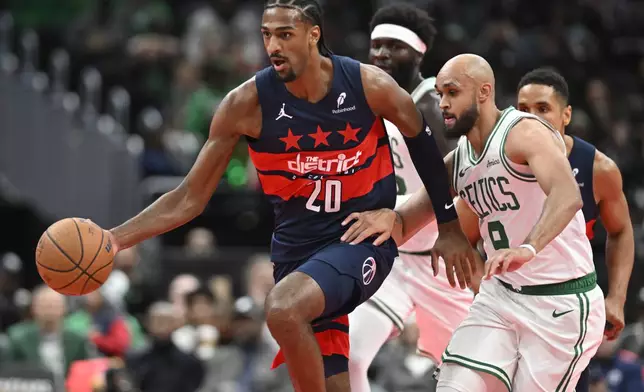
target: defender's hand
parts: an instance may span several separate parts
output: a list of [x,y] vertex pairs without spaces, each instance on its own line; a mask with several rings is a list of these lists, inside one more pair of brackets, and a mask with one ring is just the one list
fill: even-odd
[[605,330],[604,334],[608,340],[615,340],[619,335],[623,329],[625,324],[624,317],[624,302],[614,298],[609,295],[606,297],[605,301],[606,321],[611,325]]
[[438,273],[438,261],[441,256],[445,263],[447,277],[451,287],[456,287],[456,282],[454,278],[455,272],[460,288],[463,289],[472,285],[472,277],[477,271],[476,263],[474,255],[474,251],[460,227],[460,221],[456,220],[451,222],[443,224],[439,226],[439,236],[430,252],[432,267],[435,277]]
[[517,270],[526,263],[533,259],[534,255],[532,251],[524,247],[517,247],[519,248],[502,249],[495,252],[490,256],[485,264],[484,279],[488,280],[494,275],[501,275],[507,272],[512,272]]
[[355,221],[340,239],[344,242],[349,242],[353,245],[358,244],[370,237],[375,235],[379,235],[373,243],[376,246],[380,245],[390,238],[395,226],[396,214],[393,210],[388,209],[351,213],[342,223],[343,227],[355,220]]

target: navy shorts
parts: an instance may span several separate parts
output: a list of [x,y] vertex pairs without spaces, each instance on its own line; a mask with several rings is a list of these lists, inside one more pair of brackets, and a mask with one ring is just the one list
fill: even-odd
[[279,263],[274,263],[274,278],[276,283],[292,272],[299,271],[311,277],[321,288],[325,297],[325,308],[323,313],[314,323],[349,314],[359,305],[367,300],[376,292],[390,272],[395,259],[398,255],[398,251],[394,241],[390,239],[380,246],[376,246],[372,244],[373,239],[369,239],[359,244],[355,245],[340,242],[327,246],[303,262]]
[[274,278],[276,283],[292,272],[301,272],[311,277],[323,291],[325,298],[325,308],[321,316],[312,322],[314,331],[323,356],[324,371],[326,378],[348,371],[349,337],[348,314],[372,296],[379,288],[390,272],[398,253],[397,248],[392,239],[379,246],[372,245],[373,239],[370,239],[356,246],[340,242],[327,246],[303,262],[281,263],[274,264]]

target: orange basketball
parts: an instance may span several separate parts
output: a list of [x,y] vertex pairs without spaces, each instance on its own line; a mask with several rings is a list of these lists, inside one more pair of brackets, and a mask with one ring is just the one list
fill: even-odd
[[49,227],[41,237],[36,248],[36,262],[38,271],[41,277],[48,286],[61,294],[78,296],[93,292],[105,282],[112,270],[114,254],[112,245],[109,237],[103,229],[89,220],[78,218],[66,218],[55,223]]

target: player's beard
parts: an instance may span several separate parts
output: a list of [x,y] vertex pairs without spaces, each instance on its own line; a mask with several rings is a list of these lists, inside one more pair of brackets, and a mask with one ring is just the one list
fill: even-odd
[[479,117],[479,113],[478,108],[476,102],[473,102],[470,107],[463,112],[457,119],[453,126],[447,129],[445,135],[447,138],[454,139],[460,138],[460,137],[469,133],[476,123]]
[[297,78],[297,76],[295,72],[292,67],[289,67],[286,71],[286,72],[282,74],[278,73],[277,74],[278,77],[282,82],[287,83],[295,81]]

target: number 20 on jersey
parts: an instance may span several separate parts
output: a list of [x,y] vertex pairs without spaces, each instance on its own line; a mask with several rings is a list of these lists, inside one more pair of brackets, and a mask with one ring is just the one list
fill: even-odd
[[[324,207],[324,212],[329,213],[334,213],[339,211],[341,207],[342,197],[342,182],[338,180],[315,180],[312,184],[314,188],[306,203],[306,209],[316,212],[320,212]],[[321,192],[324,192],[324,202],[318,201],[317,199]]]

